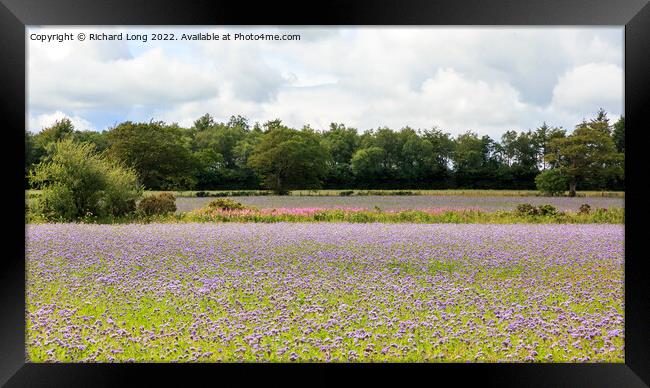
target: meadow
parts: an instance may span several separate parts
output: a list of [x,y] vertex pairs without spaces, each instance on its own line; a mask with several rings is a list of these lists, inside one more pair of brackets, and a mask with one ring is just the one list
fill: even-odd
[[518,362],[624,362],[623,225],[553,225],[326,223],[171,223],[139,225],[48,224],[27,225],[26,263],[27,267],[27,359],[32,362],[227,362],[231,361],[432,362]]
[[[589,196],[591,197],[552,197],[530,196],[480,195],[453,194],[441,195],[423,195],[374,195],[352,196],[301,196],[297,195],[287,196],[233,196],[228,198],[248,206],[252,206],[264,209],[275,208],[317,208],[334,209],[349,208],[373,210],[377,207],[383,210],[412,210],[438,208],[446,208],[455,209],[468,208],[486,211],[505,210],[514,210],[518,204],[527,203],[535,205],[550,204],[560,210],[566,210],[577,211],[582,204],[588,204],[593,208],[622,208],[624,204],[624,198]],[[176,201],[178,212],[184,212],[203,207],[215,198],[208,197],[177,197]]]

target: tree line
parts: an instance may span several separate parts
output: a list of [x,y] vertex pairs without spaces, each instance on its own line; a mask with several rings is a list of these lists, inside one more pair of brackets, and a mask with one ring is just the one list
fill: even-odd
[[[25,132],[25,172],[27,177],[36,166],[50,158],[56,143],[64,140],[92,145],[95,153],[133,169],[145,189],[160,190],[272,189],[279,193],[294,189],[453,189],[529,189],[549,187],[548,192],[584,190],[624,190],[624,117],[612,123],[602,108],[592,119],[581,122],[570,133],[564,129],[543,124],[536,129],[521,131],[507,130],[498,140],[470,131],[454,136],[437,128],[425,129],[402,128],[397,130],[382,127],[362,132],[340,123],[332,123],[327,130],[317,131],[307,125],[297,129],[286,126],[279,119],[251,125],[245,117],[233,116],[226,122],[217,122],[208,114],[201,117],[189,128],[160,121],[140,122],[127,121],[101,132],[75,129],[70,119],[63,119],[35,134]],[[26,179],[26,187],[35,188],[33,181]]]

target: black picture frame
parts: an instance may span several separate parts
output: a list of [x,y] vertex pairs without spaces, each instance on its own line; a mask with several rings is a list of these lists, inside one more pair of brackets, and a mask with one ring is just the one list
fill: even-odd
[[[6,212],[0,275],[1,300],[0,309],[0,383],[9,386],[130,386],[136,377],[170,382],[180,378],[185,386],[190,386],[195,378],[210,378],[213,385],[219,385],[225,377],[236,377],[239,384],[262,378],[266,386],[296,382],[307,384],[339,382],[341,372],[367,383],[417,377],[432,385],[448,377],[457,385],[475,381],[483,386],[650,386],[650,285],[643,245],[645,234],[643,223],[648,214],[643,189],[646,162],[641,146],[646,143],[648,120],[643,119],[650,101],[650,6],[646,0],[549,0],[545,1],[511,0],[380,1],[376,0],[352,1],[338,0],[325,3],[295,2],[264,2],[259,4],[222,0],[202,1],[146,0],[142,1],[34,0],[0,0],[0,109],[6,142],[2,150],[5,200],[3,206]],[[625,364],[369,364],[269,364],[34,364],[25,362],[25,240],[23,179],[24,149],[18,146],[22,140],[26,106],[25,29],[28,25],[386,25],[625,25],[625,108],[626,130],[625,269]],[[296,380],[296,372],[300,372],[307,380]]]

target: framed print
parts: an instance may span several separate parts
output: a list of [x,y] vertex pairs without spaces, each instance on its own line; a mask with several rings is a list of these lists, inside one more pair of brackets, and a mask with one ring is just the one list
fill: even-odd
[[647,104],[650,8],[645,1],[495,2],[466,1],[336,2],[317,5],[309,12],[303,2],[253,5],[228,2],[1,1],[2,115],[7,118],[4,160],[8,235],[2,273],[3,306],[0,381],[8,386],[132,385],[139,378],[197,384],[200,378],[279,384],[288,379],[329,384],[443,376],[460,383],[502,386],[644,386],[650,383],[649,298],[642,223],[647,215],[643,188],[644,109]]

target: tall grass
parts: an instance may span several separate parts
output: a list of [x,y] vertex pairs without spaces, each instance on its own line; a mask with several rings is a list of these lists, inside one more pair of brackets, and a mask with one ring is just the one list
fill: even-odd
[[[203,208],[185,213],[153,216],[133,215],[118,217],[90,217],[78,221],[82,223],[117,224],[132,223],[234,222],[251,222],[266,223],[289,222],[339,222],[362,223],[445,223],[465,224],[470,223],[489,224],[624,224],[624,208],[597,209],[589,213],[563,212],[552,215],[523,215],[513,211],[499,211],[489,212],[476,209],[446,209],[391,211],[374,211],[354,209],[258,209],[226,210]],[[43,223],[57,221],[43,219],[37,215],[27,212],[26,223]]]
[[343,209],[313,209],[309,212],[302,209],[264,209],[260,210],[252,209],[241,211],[231,211],[203,209],[198,209],[184,214],[182,220],[192,222],[340,222],[367,223],[371,222],[390,223],[486,223],[491,224],[530,223],[574,223],[578,224],[601,223],[624,224],[624,209],[619,208],[611,209],[597,209],[588,214],[569,212],[562,212],[552,215],[523,215],[513,211],[500,211],[488,212],[475,209],[447,209],[392,211],[347,210]]

